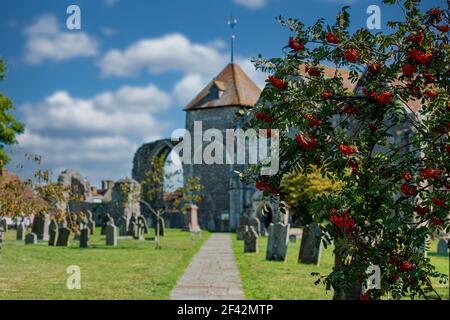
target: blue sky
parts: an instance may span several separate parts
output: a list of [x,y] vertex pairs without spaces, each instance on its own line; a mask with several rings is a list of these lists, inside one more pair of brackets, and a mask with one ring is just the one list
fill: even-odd
[[[229,62],[229,32],[226,22],[231,13],[238,18],[236,60],[259,86],[263,85],[265,76],[254,71],[249,59],[260,53],[267,57],[279,56],[289,36],[288,30],[279,27],[275,21],[275,16],[297,17],[307,25],[322,17],[331,23],[342,5],[351,5],[352,29],[364,27],[368,16],[365,9],[372,4],[380,4],[380,0],[169,0],[164,1],[142,0],[70,0],[0,0],[0,55],[7,63],[7,77],[0,85],[0,90],[12,98],[17,108],[15,115],[26,124],[26,132],[19,137],[19,145],[12,149],[14,165],[25,163],[26,170],[9,167],[23,175],[29,174],[31,164],[23,160],[25,152],[43,155],[43,165],[56,173],[66,168],[76,169],[95,183],[104,178],[115,179],[131,175],[132,158],[135,151],[141,144],[158,138],[169,137],[173,129],[185,127],[183,106],[215,75]],[[81,7],[81,31],[69,31],[65,26],[67,6],[75,4]],[[382,24],[400,14],[395,6],[382,10]],[[428,0],[430,6],[443,4],[444,0]]]

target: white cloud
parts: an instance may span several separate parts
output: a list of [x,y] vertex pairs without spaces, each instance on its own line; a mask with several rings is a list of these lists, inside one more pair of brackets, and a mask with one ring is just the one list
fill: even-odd
[[199,74],[188,74],[179,81],[175,85],[173,92],[174,97],[179,104],[183,106],[190,102],[200,91],[200,90],[207,85],[210,80],[203,76]]
[[259,9],[265,6],[267,2],[266,0],[234,0],[235,3],[246,7],[250,9]]
[[161,138],[163,130],[168,127],[168,123],[162,122],[156,117],[156,113],[168,109],[172,103],[171,97],[153,85],[144,87],[135,87],[125,86],[113,92],[103,92],[89,99],[75,98],[65,91],[56,91],[41,102],[25,104],[22,108],[23,120],[27,125],[25,134],[18,137],[19,146],[27,152],[42,155],[45,166],[50,168],[56,173],[65,168],[75,168],[94,182],[106,177],[117,179],[124,176],[130,176],[134,153],[141,143]]
[[154,74],[170,71],[180,71],[184,73],[197,73],[210,75],[215,72],[226,63],[227,57],[225,53],[218,51],[215,47],[207,45],[193,43],[182,34],[175,33],[166,35],[159,38],[143,39],[132,44],[124,50],[114,49],[107,52],[102,58],[100,62],[100,67],[103,75],[108,76],[131,76],[145,69]]
[[25,56],[26,61],[31,64],[38,64],[45,60],[63,61],[79,57],[89,57],[98,55],[98,45],[95,39],[83,32],[74,31],[68,32],[64,32],[60,30],[56,17],[52,15],[44,15],[39,18],[29,27],[24,31],[27,38],[25,47],[26,51]]

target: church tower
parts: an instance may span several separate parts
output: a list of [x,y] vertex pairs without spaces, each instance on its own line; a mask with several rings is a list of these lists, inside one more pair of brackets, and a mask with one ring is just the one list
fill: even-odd
[[[201,121],[203,132],[209,129],[217,129],[221,131],[224,138],[226,129],[235,129],[240,127],[236,114],[243,108],[248,108],[253,106],[259,98],[261,91],[255,84],[236,63],[229,63],[184,109],[186,113],[186,128],[194,138],[194,122]],[[199,206],[199,221],[202,227],[212,231],[235,231],[240,216],[249,209],[253,188],[243,185],[235,171],[243,170],[243,165],[231,164],[225,164],[225,159],[223,164],[199,164],[183,165],[184,182],[190,177],[196,176],[200,178],[200,182],[204,187],[202,192],[203,200]]]

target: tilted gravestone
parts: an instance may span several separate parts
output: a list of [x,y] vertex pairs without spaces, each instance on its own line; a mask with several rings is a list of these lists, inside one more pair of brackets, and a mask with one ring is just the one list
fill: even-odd
[[57,223],[55,219],[53,219],[50,221],[49,230],[49,240],[48,245],[51,246],[56,246],[56,244],[58,237],[59,228]]
[[267,249],[266,256],[266,260],[281,261],[285,261],[287,256],[288,241],[289,229],[289,225],[281,222],[274,223],[269,224],[269,232]]
[[25,243],[26,245],[31,244],[37,244],[37,235],[34,233],[28,233],[25,237]]
[[117,246],[117,239],[118,235],[117,234],[117,229],[115,225],[114,224],[110,224],[105,227],[106,243],[107,246]]
[[58,231],[58,236],[56,246],[69,246],[70,242],[70,240],[71,230],[66,227],[60,227]]
[[244,253],[257,253],[258,251],[258,238],[259,238],[257,233],[253,226],[246,226],[246,231],[244,235]]
[[440,254],[448,254],[448,244],[447,240],[444,239],[440,239],[437,246],[437,253]]
[[239,221],[236,231],[237,240],[244,240],[245,232],[246,232],[246,228],[249,224],[249,218],[246,216],[242,216]]
[[22,222],[18,224],[17,229],[16,236],[16,240],[24,241],[25,240],[26,230],[25,224]]
[[256,232],[259,237],[260,235],[260,229],[261,225],[260,220],[256,217],[251,217],[248,221],[248,225],[252,227],[253,227],[254,231]]
[[302,233],[301,243],[298,261],[302,263],[319,265],[322,248],[322,244],[321,239],[322,231],[319,224],[314,222],[305,226]]
[[89,240],[90,230],[87,226],[80,231],[80,248],[88,248],[89,246]]

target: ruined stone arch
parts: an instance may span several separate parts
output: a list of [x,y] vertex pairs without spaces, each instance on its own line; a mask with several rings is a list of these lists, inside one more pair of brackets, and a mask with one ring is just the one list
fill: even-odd
[[[145,174],[152,170],[151,165],[152,159],[159,156],[166,158],[173,149],[178,142],[174,142],[170,139],[163,139],[155,141],[142,145],[136,152],[133,161],[132,178],[140,183],[145,180]],[[153,215],[145,206],[141,205],[141,212],[148,218],[151,223],[153,219]],[[143,197],[148,189],[148,186],[142,186],[142,193],[141,197]],[[149,204],[155,206],[161,205],[157,200]],[[162,194],[161,197],[162,200]]]

